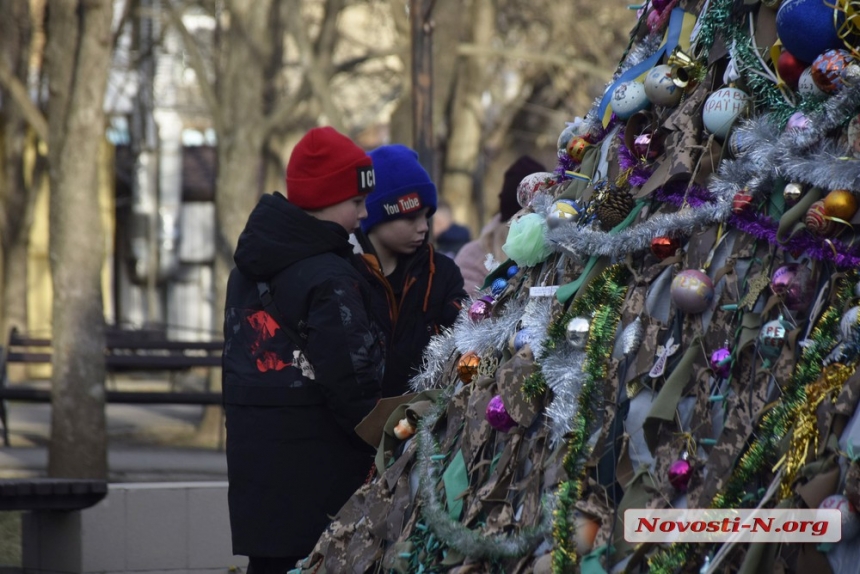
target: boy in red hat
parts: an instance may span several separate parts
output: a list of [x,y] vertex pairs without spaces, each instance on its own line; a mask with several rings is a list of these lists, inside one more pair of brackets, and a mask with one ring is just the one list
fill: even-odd
[[370,157],[347,137],[328,127],[310,130],[295,147],[286,170],[287,197],[277,193],[264,195],[249,217],[234,254],[235,267],[228,281],[224,321],[223,393],[226,418],[230,516],[234,554],[248,555],[250,574],[284,573],[309,553],[330,519],[364,480],[372,466],[373,451],[352,430],[373,407],[380,397],[384,358],[384,338],[369,314],[370,289],[353,264],[349,235],[366,215],[365,198],[374,188],[374,171]]

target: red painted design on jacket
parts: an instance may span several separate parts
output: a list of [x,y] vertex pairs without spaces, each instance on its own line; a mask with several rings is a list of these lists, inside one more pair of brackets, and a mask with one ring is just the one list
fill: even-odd
[[263,372],[271,370],[279,371],[287,367],[292,365],[292,363],[286,363],[275,353],[271,351],[259,351],[263,344],[269,340],[274,336],[276,331],[280,328],[275,320],[266,312],[262,310],[250,315],[247,320],[256,334],[256,339],[252,341],[250,349],[251,353],[257,356],[256,364],[258,371]]

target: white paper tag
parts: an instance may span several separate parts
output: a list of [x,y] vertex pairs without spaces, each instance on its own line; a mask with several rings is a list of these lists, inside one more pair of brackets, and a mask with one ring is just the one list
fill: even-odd
[[559,287],[557,286],[539,286],[535,287],[530,287],[529,292],[529,297],[550,297],[555,295]]

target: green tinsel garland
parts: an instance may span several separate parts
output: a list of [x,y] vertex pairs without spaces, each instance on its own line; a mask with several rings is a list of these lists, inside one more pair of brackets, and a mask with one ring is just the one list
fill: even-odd
[[601,397],[600,386],[605,380],[608,360],[627,289],[626,280],[628,272],[624,266],[618,264],[608,269],[591,283],[582,297],[574,302],[570,311],[553,323],[548,332],[550,341],[559,344],[564,338],[564,327],[572,316],[588,316],[593,309],[583,373],[585,378],[579,399],[577,412],[567,444],[567,452],[562,463],[568,479],[560,484],[556,492],[556,507],[553,513],[553,532],[552,569],[555,574],[561,574],[571,571],[576,562],[576,551],[572,541],[574,529],[570,519],[574,504],[581,496],[584,480],[582,476],[590,432],[593,426]]
[[[797,411],[797,406],[806,400],[806,386],[816,380],[821,373],[824,359],[838,342],[840,321],[845,305],[853,295],[853,286],[856,282],[856,273],[851,273],[849,277],[841,279],[836,288],[837,296],[819,320],[809,339],[810,344],[805,346],[789,382],[784,386],[780,402],[764,416],[755,434],[756,439],[740,459],[723,491],[715,496],[711,508],[719,509],[737,507],[741,502],[755,476],[768,466],[773,464],[773,454],[777,452],[779,443],[795,422],[791,415]],[[687,544],[677,544],[649,559],[650,571],[656,574],[671,574],[693,557],[694,548]]]

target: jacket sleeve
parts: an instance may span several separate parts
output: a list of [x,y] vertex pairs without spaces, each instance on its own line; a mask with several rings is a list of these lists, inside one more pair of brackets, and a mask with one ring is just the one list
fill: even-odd
[[436,254],[436,264],[439,269],[441,277],[443,280],[444,295],[442,313],[440,319],[440,327],[451,327],[455,322],[464,303],[468,296],[464,288],[464,278],[458,266],[449,258],[446,256]]
[[470,297],[477,297],[481,286],[483,285],[485,278],[488,273],[484,265],[484,260],[487,254],[484,250],[479,239],[476,239],[466,244],[458,253],[454,260],[460,270]]
[[340,279],[331,279],[317,287],[312,294],[307,319],[307,339],[306,353],[314,372],[314,380],[322,389],[328,405],[343,426],[350,431],[372,410],[381,395],[381,383],[384,365],[384,342],[376,327],[369,319],[357,279],[344,277]]

